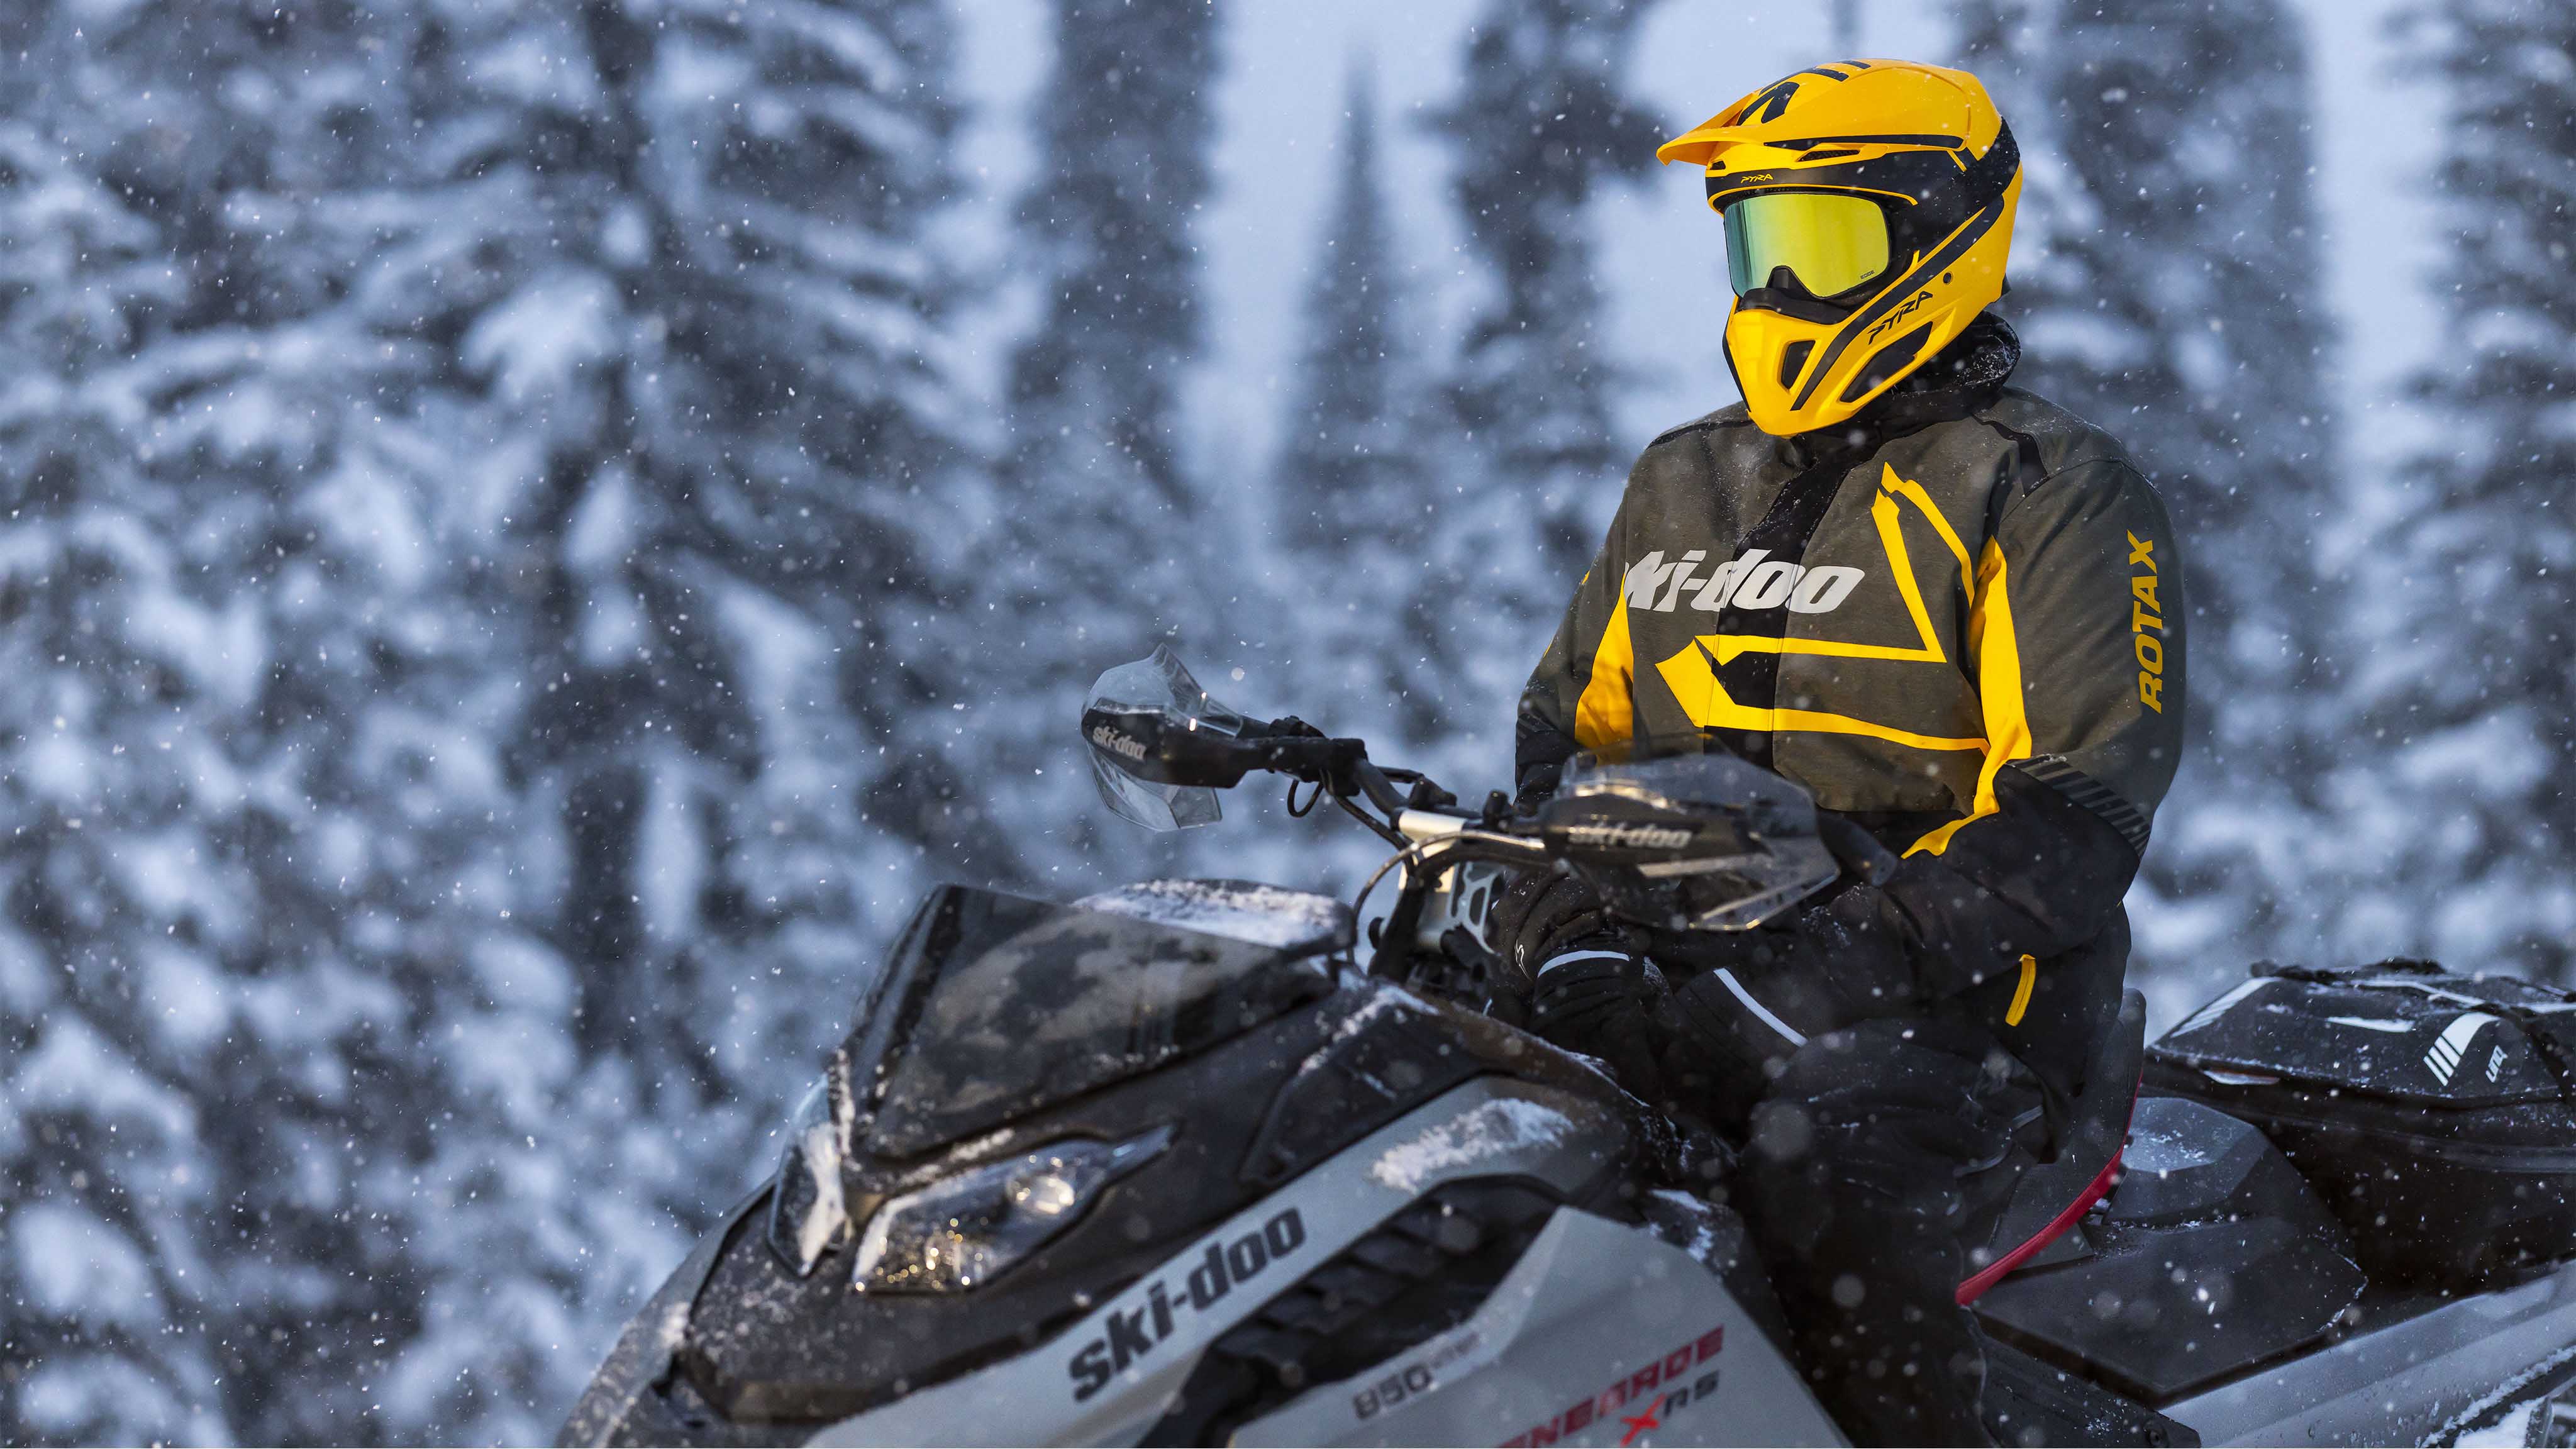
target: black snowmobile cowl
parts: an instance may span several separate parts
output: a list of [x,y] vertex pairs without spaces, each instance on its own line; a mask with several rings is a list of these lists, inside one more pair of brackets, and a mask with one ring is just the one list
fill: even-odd
[[2149,1086],[2204,1102],[2259,1126],[2291,1159],[2353,1232],[2360,1261],[2375,1280],[2445,1287],[2469,1286],[2576,1253],[2576,1004],[2565,993],[2508,978],[2453,976],[2427,962],[2395,961],[2359,968],[2255,967],[2257,975],[2182,1022],[2149,1050]]
[[2253,1127],[2200,1104],[2175,1098],[2146,1098],[2137,1103],[2118,1187],[2085,1223],[2072,1260],[2008,1277],[1976,1304],[1990,1328],[2046,1357],[2092,1365],[2097,1374],[2149,1403],[2159,1403],[2255,1363],[2275,1358],[2323,1338],[2367,1285],[2342,1227],[2284,1157]]
[[[900,1163],[836,1151],[859,1130],[848,1105],[846,1057],[799,1116],[785,1166],[770,1188],[735,1213],[630,1330],[565,1432],[579,1442],[781,1442],[1042,1346],[1168,1260],[1173,1333],[1195,1320],[1200,1289],[1241,1322],[1214,1342],[1169,1412],[1220,1443],[1228,1425],[1294,1398],[1297,1384],[1365,1368],[1470,1316],[1563,1202],[1625,1219],[1634,1158],[1661,1153],[1650,1123],[1598,1073],[1487,1018],[1343,971],[1333,992],[1154,1069],[1017,1117],[1003,1129]],[[1060,1229],[1029,1239],[1021,1256],[970,1283],[853,1285],[869,1258],[869,1227],[908,1197],[1012,1173],[1082,1142],[1108,1154],[1092,1200],[1067,1205]],[[1359,1158],[1361,1176],[1427,1193],[1409,1213],[1338,1249],[1320,1203],[1347,1195],[1329,1186],[1290,1192],[1256,1214],[1279,1269],[1234,1254],[1244,1232],[1222,1234],[1234,1280],[1191,1280],[1206,1254],[1173,1248],[1283,1189],[1281,1175],[1346,1157],[1360,1141],[1435,1100],[1462,1093],[1451,1119],[1402,1151]],[[1048,1385],[1077,1390],[1090,1370],[1079,1334],[1040,1352]],[[1158,1345],[1139,1361],[1190,1367],[1151,1305],[1118,1321]],[[950,1430],[1011,1440],[1012,1411],[977,1409]],[[1523,1138],[1546,1149],[1546,1173],[1487,1180],[1516,1166],[1504,1147]],[[1108,1364],[1123,1371],[1140,1351],[1134,1338],[1110,1339]],[[1000,1224],[968,1211],[944,1226],[985,1237]]]
[[1349,913],[1336,902],[1272,888],[1217,882],[1163,882],[1068,906],[954,886],[935,890],[907,929],[847,1054],[867,1150],[880,1157],[911,1157],[967,1138],[1199,1051],[1330,992],[1333,976],[1322,956],[1350,940]]

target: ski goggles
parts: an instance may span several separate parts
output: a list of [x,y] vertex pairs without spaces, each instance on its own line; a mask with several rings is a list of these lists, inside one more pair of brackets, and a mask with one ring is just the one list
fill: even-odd
[[1836,298],[1886,273],[1892,248],[1888,218],[1877,202],[1847,193],[1772,191],[1755,193],[1727,203],[1722,213],[1730,284],[1738,296],[1769,285],[1778,268],[1786,267],[1808,296],[1820,300]]

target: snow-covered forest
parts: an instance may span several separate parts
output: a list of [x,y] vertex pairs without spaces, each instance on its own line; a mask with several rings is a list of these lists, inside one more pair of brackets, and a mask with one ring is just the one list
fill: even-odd
[[[1339,97],[1326,205],[1272,223],[1308,246],[1292,365],[1269,396],[1276,447],[1214,444],[1190,419],[1216,285],[1193,228],[1262,136],[1220,124],[1234,7],[1191,0],[1044,0],[1046,76],[1019,113],[980,116],[966,69],[980,7],[925,0],[21,0],[0,9],[0,811],[0,1439],[391,1443],[546,1439],[625,1316],[769,1162],[777,1122],[841,1031],[878,954],[926,884],[959,879],[1066,897],[1108,879],[1197,871],[1346,889],[1374,859],[1364,840],[1246,798],[1213,830],[1149,841],[1097,809],[1069,727],[1090,678],[1167,640],[1242,708],[1325,720],[1476,795],[1505,781],[1512,704],[1647,437],[1620,423],[1622,389],[1659,361],[1611,345],[1604,198],[1697,177],[1653,172],[1653,145],[1773,75],[1718,68],[1692,114],[1657,110],[1633,85],[1651,0],[1476,0],[1440,106],[1390,108],[1363,53],[1307,77]],[[2527,0],[2425,2],[2387,49],[2433,97],[2425,188],[2444,220],[2441,265],[2382,283],[2436,297],[2441,332],[2388,397],[2354,394],[2323,288],[2310,27],[2288,0],[1953,0],[1938,55],[1987,79],[2028,157],[2010,298],[2029,385],[2122,434],[2172,505],[2194,563],[2194,745],[2133,894],[2141,976],[2166,1020],[2261,957],[2347,960],[2406,954],[2566,981],[2576,968],[2575,524],[2576,396],[2576,5]],[[1383,158],[1397,142],[1439,147],[1453,250],[1398,226]],[[2420,446],[2363,451],[2353,417],[2411,408]],[[969,131],[1029,157],[998,197]],[[1716,350],[1715,311],[1676,324],[1702,361]]]

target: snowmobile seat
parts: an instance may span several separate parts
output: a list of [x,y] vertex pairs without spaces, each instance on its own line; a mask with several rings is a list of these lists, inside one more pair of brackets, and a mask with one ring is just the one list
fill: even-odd
[[2144,1060],[2145,1002],[2139,991],[2124,991],[2118,1014],[2093,1058],[2082,1088],[2058,1127],[2053,1160],[2026,1165],[1984,1248],[1971,1251],[1972,1274],[1957,1286],[1955,1298],[1962,1307],[1970,1304],[1998,1282],[2042,1254],[2108,1194],[2116,1177],[2138,1095]]

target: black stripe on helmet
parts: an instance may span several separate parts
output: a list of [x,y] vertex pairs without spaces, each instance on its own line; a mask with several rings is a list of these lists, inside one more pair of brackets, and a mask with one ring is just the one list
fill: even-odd
[[1964,148],[1967,144],[1964,138],[1942,134],[1926,133],[1922,134],[1866,134],[1830,136],[1772,141],[1763,143],[1781,149],[1800,150],[1829,145],[1905,145],[1929,147],[1947,150]]
[[1984,155],[1967,164],[1961,179],[1974,205],[1987,206],[2000,202],[2020,166],[2018,145],[2009,127],[1998,118],[1998,136]]

